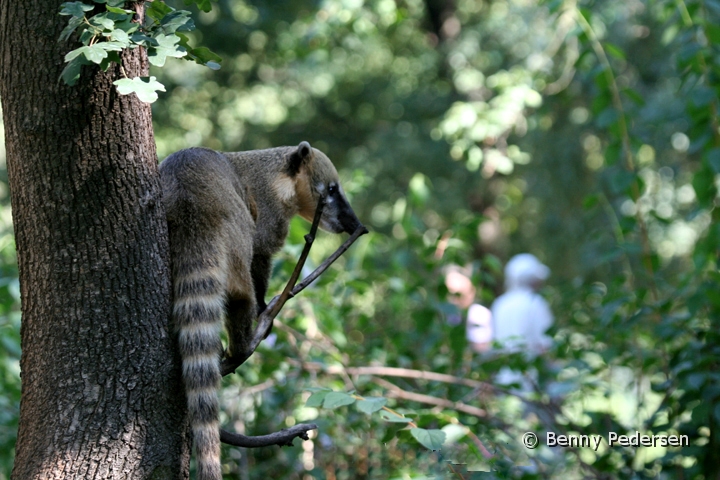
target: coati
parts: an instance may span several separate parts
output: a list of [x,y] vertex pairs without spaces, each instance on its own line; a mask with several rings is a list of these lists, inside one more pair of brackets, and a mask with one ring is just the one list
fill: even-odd
[[221,380],[220,363],[223,352],[220,336],[224,318],[228,337],[227,358],[242,354],[251,337],[253,322],[266,305],[264,300],[271,271],[271,258],[282,246],[287,235],[290,221],[295,214],[312,221],[320,196],[325,194],[326,200],[319,227],[334,233],[354,232],[361,224],[346,199],[335,168],[326,155],[303,140],[298,146],[232,153],[223,153],[203,148],[190,148],[170,155],[160,164],[160,175],[169,230],[173,288],[173,319],[178,335],[189,416],[195,444],[198,480],[221,480],[219,409],[217,394]]

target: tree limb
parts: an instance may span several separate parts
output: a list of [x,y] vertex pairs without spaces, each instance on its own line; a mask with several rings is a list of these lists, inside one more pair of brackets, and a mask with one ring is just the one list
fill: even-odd
[[299,424],[292,427],[266,435],[256,436],[247,436],[231,432],[221,429],[220,434],[220,442],[237,447],[252,448],[256,448],[276,445],[281,446],[292,446],[294,438],[299,437],[304,440],[309,440],[308,431],[317,429],[317,425],[313,424]]

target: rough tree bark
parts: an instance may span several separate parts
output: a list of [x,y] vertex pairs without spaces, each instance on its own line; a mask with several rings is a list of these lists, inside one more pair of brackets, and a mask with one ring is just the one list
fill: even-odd
[[[63,67],[63,55],[73,46],[56,41],[67,19],[58,15],[60,0],[0,0],[0,86],[6,131],[7,157],[22,299],[22,393],[20,423],[13,479],[98,478],[137,479],[188,478],[190,443],[184,423],[184,399],[173,339],[169,327],[169,279],[167,233],[161,203],[150,108],[133,95],[120,96],[111,83],[119,74],[116,68],[106,74],[87,66],[77,86],[69,88],[57,80]],[[146,53],[137,50],[123,57],[127,75],[147,74]]]

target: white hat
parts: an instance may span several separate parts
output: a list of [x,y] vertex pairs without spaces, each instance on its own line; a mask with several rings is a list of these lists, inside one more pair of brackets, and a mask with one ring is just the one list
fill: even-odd
[[525,253],[516,255],[510,259],[505,268],[505,282],[508,289],[520,286],[527,286],[537,281],[544,281],[550,276],[550,269],[539,261],[534,255]]

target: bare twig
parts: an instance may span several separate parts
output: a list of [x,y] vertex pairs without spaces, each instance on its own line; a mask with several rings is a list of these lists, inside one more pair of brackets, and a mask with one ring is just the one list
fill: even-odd
[[488,449],[480,439],[470,428],[466,427],[466,432],[467,434],[475,444],[481,452],[482,455],[487,459],[493,458],[494,454],[489,451]]
[[419,379],[467,386],[484,391],[493,391],[497,389],[490,383],[434,372],[430,371],[401,368],[378,366],[346,367],[338,366],[330,366],[324,367],[321,363],[310,362],[302,364],[305,370],[322,370],[329,374],[338,374],[343,370],[350,375],[367,375],[388,376]]
[[483,418],[487,416],[487,412],[485,410],[465,404],[461,402],[456,402],[427,395],[407,391],[381,378],[373,378],[374,383],[388,390],[389,396],[422,403],[439,406],[463,412],[474,416]]
[[333,263],[361,236],[368,233],[367,227],[360,225],[350,237],[327,259],[297,285],[292,290],[290,293],[291,298],[295,296],[306,288],[326,270]]

